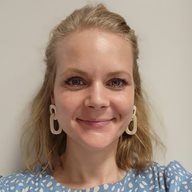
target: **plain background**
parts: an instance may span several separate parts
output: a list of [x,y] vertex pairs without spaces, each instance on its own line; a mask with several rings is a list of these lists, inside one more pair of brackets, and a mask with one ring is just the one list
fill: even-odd
[[[153,125],[159,135],[166,146],[167,150],[165,155],[160,156],[158,152],[155,156],[155,160],[166,165],[171,160],[175,159],[181,162],[184,167],[191,171],[192,169],[192,111],[192,104],[191,100],[192,96],[192,35],[192,0],[126,0],[111,1],[105,1],[100,1],[107,5],[109,9],[119,13],[126,18],[127,22],[136,32],[139,38],[140,52],[140,57],[139,64],[144,86],[147,91],[150,102],[153,107]],[[0,0],[0,107],[0,119],[1,123],[0,128],[0,175],[6,175],[18,169],[22,166],[20,146],[19,143],[22,131],[21,126],[28,112],[27,106],[38,89],[41,85],[44,72],[44,52],[48,39],[50,30],[59,22],[75,9],[91,2],[95,3],[98,1],[72,0]]]

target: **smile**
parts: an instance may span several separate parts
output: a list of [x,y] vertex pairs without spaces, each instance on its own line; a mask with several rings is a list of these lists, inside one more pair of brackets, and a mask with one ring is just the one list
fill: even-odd
[[95,120],[95,119],[86,120],[80,119],[77,118],[77,123],[78,121],[81,125],[82,124],[93,127],[100,128],[104,127],[110,123],[114,120],[114,118],[110,119]]

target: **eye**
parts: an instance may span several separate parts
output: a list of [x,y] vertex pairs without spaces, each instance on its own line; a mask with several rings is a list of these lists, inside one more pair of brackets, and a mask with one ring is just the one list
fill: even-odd
[[66,80],[65,79],[65,84],[70,87],[76,88],[80,88],[84,86],[86,86],[86,84],[85,80],[80,77],[76,76],[75,77],[71,77]]
[[120,89],[127,85],[128,84],[127,80],[119,78],[114,78],[112,79],[107,82],[107,86],[108,86],[114,89]]

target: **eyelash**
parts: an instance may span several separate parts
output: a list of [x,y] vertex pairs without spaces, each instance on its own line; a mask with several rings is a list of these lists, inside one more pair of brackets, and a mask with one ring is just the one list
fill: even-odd
[[[65,83],[67,86],[78,87],[80,86],[81,87],[85,85],[86,85],[85,79],[84,81],[81,77],[75,76],[73,77],[71,77],[66,80]],[[77,82],[72,82],[75,81]],[[78,80],[78,85],[77,83]]]
[[[66,80],[65,81],[65,85],[67,85],[67,86],[72,88],[73,89],[80,89],[84,87],[87,87],[88,85],[85,80],[80,77],[76,76],[72,77],[71,77]],[[124,88],[127,84],[128,86],[128,81],[124,79],[118,78],[114,78],[107,81],[106,86],[107,87],[111,88],[112,89],[118,89],[116,90]]]
[[[114,78],[112,79],[107,82],[107,86],[109,86],[113,88],[114,89],[120,89],[126,86],[127,84],[128,86],[128,84],[127,80],[119,78]],[[115,84],[117,85],[111,84],[115,82],[116,80],[116,83],[118,82],[118,84],[119,85]]]

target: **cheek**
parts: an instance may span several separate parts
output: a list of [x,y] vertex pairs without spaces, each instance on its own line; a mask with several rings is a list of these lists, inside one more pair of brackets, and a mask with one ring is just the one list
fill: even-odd
[[133,112],[134,98],[134,94],[122,94],[122,95],[120,94],[119,96],[114,98],[116,104],[116,108],[119,113],[121,116],[121,118],[125,118],[129,123],[132,117]]
[[75,111],[78,109],[80,102],[77,96],[72,94],[69,94],[66,92],[59,95],[60,96],[55,97],[55,103],[57,110],[57,115],[59,119],[65,119],[69,117],[72,117]]

